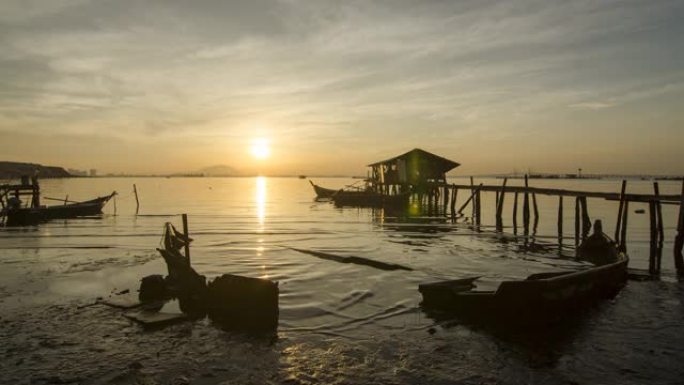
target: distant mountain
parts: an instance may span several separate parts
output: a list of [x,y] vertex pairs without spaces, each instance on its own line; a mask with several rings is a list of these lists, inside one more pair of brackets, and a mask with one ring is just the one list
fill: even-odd
[[206,176],[235,176],[240,174],[235,168],[225,165],[213,165],[215,166],[206,167],[202,169],[198,170],[198,172]]
[[33,176],[37,172],[38,178],[56,178],[71,177],[72,175],[63,168],[54,166],[44,166],[39,164],[15,162],[4,161],[0,161],[0,179],[18,179],[23,175]]

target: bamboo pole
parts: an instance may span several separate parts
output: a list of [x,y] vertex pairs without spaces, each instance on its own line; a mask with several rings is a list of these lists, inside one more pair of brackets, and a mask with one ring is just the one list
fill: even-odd
[[575,202],[575,247],[579,246],[580,232],[580,197],[576,197]]
[[514,201],[512,217],[513,221],[513,227],[514,233],[517,233],[517,222],[518,202],[518,197],[519,193],[516,191],[514,194]]
[[136,184],[133,184],[135,198],[136,200],[136,215],[138,214],[139,210],[139,199],[138,195],[137,188]]
[[658,182],[654,182],[654,195],[656,196],[655,205],[656,212],[657,232],[658,236],[656,242],[656,267],[659,274],[661,270],[662,260],[662,252],[664,240],[664,228],[662,214],[662,207],[661,203],[659,199],[659,186]]
[[621,190],[620,195],[620,201],[619,205],[618,216],[615,231],[615,242],[620,245],[620,237],[621,223],[622,219],[625,200],[626,180],[622,180]]
[[563,197],[559,195],[558,214],[557,224],[558,226],[558,238],[559,246],[563,247],[562,246],[563,236]]
[[191,261],[189,243],[189,234],[188,223],[187,214],[182,214],[183,234],[184,232],[185,240],[186,240],[184,248],[185,250],[185,255],[187,259],[188,263],[188,266],[191,266]]
[[539,214],[536,197],[536,193],[532,193],[532,197],[533,209],[534,217],[533,232],[536,233],[539,221]]
[[656,246],[657,230],[655,201],[651,201],[649,204],[649,225],[650,235],[649,239],[650,243],[649,264],[649,274],[653,275],[657,274],[656,263]]
[[[479,187],[474,190],[469,198],[464,203],[459,209],[457,213],[459,214],[463,213],[462,212],[467,206],[471,201],[475,199],[475,194],[476,196],[477,191],[479,191]],[[474,201],[473,204],[474,206]]]
[[525,188],[526,188],[523,197],[523,219],[524,231],[525,235],[529,235],[529,223],[530,219],[529,202],[529,196],[527,188],[528,188],[528,178],[527,173],[524,178]]
[[622,224],[620,240],[620,250],[624,252],[626,252],[627,251],[626,246],[626,239],[629,209],[629,201],[625,201],[625,205],[624,206]]
[[496,218],[497,228],[502,230],[503,226],[502,213],[503,209],[505,194],[506,186],[507,182],[507,178],[504,178],[502,185],[501,192],[497,198],[496,214]]
[[588,214],[587,199],[586,197],[580,197],[581,201],[582,226],[582,240],[586,239],[590,232],[591,226],[591,221]]

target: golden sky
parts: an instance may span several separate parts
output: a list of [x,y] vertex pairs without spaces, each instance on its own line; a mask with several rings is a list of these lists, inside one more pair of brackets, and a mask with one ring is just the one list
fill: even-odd
[[[684,3],[680,1],[506,1],[252,1],[0,0],[0,160],[26,161],[106,172],[147,173],[189,172],[216,165],[227,165],[244,174],[363,174],[365,164],[419,147],[462,163],[454,174],[508,173],[513,171],[572,172],[581,167],[588,173],[625,173],[684,174],[681,152],[684,143]],[[260,143],[267,156],[255,154],[254,142]]]

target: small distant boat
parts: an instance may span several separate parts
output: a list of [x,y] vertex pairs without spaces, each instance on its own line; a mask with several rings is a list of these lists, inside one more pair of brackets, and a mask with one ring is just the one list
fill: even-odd
[[99,215],[107,202],[117,194],[113,192],[109,195],[86,201],[60,205],[32,207],[8,208],[5,213],[7,226],[18,226],[35,224],[53,219],[64,219]]
[[[572,272],[554,272],[534,274],[523,280],[502,282],[496,291],[477,291],[475,282],[479,277],[420,284],[419,289],[423,297],[422,307],[427,310],[436,310],[451,313],[464,318],[505,323],[538,324],[553,321],[560,317],[568,315],[570,311],[602,298],[609,298],[617,294],[624,285],[627,279],[628,256],[614,248],[610,250],[604,248],[609,255],[602,259],[609,262],[584,270]],[[593,246],[588,244],[585,249]]]
[[299,175],[298,178],[301,179],[306,179],[307,178],[306,175]]
[[320,199],[321,198],[330,198],[336,193],[341,190],[338,190],[330,189],[319,186],[315,184],[310,180],[309,181],[313,188],[316,194],[316,197]]

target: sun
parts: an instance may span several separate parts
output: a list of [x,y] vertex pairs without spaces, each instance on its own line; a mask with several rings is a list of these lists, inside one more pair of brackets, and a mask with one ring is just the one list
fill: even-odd
[[265,139],[261,138],[253,139],[250,149],[250,151],[253,157],[260,160],[267,159],[270,155],[271,151],[270,150],[269,142]]

